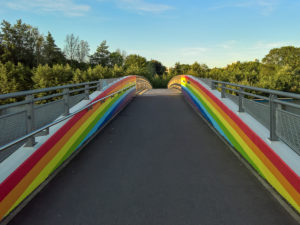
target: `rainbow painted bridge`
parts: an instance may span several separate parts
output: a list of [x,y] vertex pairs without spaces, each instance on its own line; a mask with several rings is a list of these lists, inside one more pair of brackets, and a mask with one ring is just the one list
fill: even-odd
[[[192,225],[207,224],[298,224],[300,220],[300,115],[295,99],[300,99],[299,95],[204,79],[186,75],[182,75],[171,78],[167,89],[152,89],[151,85],[145,78],[138,76],[129,76],[116,79],[59,87],[54,101],[43,105],[39,103],[53,97],[54,88],[0,96],[0,100],[24,94],[24,118],[18,120],[25,122],[26,132],[22,133],[22,125],[12,129],[8,126],[22,117],[23,111],[14,111],[17,103],[6,108],[11,110],[3,116],[0,108],[0,135],[0,187],[0,224],[52,224],[83,224],[128,225],[141,224],[145,225],[188,224]],[[51,91],[51,96],[47,98],[41,92]]]

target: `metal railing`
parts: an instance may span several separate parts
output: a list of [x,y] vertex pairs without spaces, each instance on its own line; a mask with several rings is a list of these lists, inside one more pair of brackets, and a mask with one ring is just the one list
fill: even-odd
[[152,89],[152,86],[150,82],[144,77],[140,76],[136,76],[136,90],[138,93],[141,92],[146,89]]
[[[90,104],[79,110],[74,113],[70,114],[70,108],[72,107],[82,100],[89,99],[90,90],[95,90],[99,91],[109,84],[119,79],[120,78],[112,78],[110,79],[102,79],[97,81],[53,87],[41,89],[19,92],[0,95],[0,101],[3,100],[13,98],[22,99],[21,101],[3,105],[0,105],[0,133],[0,158],[0,162],[6,158],[22,145],[29,147],[34,146],[36,137],[49,134],[49,128],[54,125],[91,106]],[[152,87],[149,81],[145,77],[137,76],[136,91],[142,91],[145,89],[151,89]],[[92,103],[92,105],[100,101],[119,93],[125,90],[121,90]],[[56,120],[60,116],[64,116],[62,119]]]
[[[269,139],[272,141],[278,141],[279,139],[283,141],[293,149],[296,153],[300,154],[300,104],[292,103],[296,100],[300,100],[300,94],[285,92],[249,86],[201,78],[195,78],[204,82],[213,90],[219,90],[221,93],[221,98],[229,98],[238,105],[238,112],[245,112],[245,111],[255,118],[269,130]],[[296,110],[292,112],[287,110],[287,107],[295,109],[299,110],[299,113],[295,113]],[[265,104],[260,102],[258,101],[265,101]]]
[[167,87],[170,88],[174,88],[180,90],[181,90],[181,76],[176,76],[172,78],[168,83]]
[[[77,84],[73,84],[55,87],[18,92],[0,95],[0,100],[11,99],[16,99],[21,101],[3,105],[0,105],[0,146],[8,143],[12,141],[28,134],[35,130],[40,128],[50,123],[61,115],[68,115],[71,107],[72,107],[82,100],[89,99],[90,91],[96,90],[100,91],[103,87],[118,79],[112,78],[114,79],[104,79],[96,81]],[[17,149],[21,144],[25,144],[29,147],[35,145],[35,137],[31,136],[26,142],[16,145],[10,149],[12,151],[6,151],[0,154],[0,161],[7,157]],[[49,130],[45,129],[35,135],[47,135]]]
[[66,120],[72,117],[85,109],[90,110],[92,109],[93,105],[99,102],[105,102],[106,99],[112,97],[133,87],[135,87],[135,85],[131,85],[131,86],[124,88],[116,92],[110,94],[104,97],[90,103],[72,113],[70,113],[62,118],[56,120],[38,129],[32,131],[24,136],[17,139],[0,147],[0,151],[3,151],[25,140],[27,140],[35,137],[33,136],[41,132],[46,129],[48,129],[53,126]]

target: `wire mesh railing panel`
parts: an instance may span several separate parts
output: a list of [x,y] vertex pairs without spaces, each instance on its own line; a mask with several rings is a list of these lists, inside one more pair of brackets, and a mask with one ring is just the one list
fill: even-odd
[[23,142],[20,142],[16,144],[15,145],[8,148],[4,151],[0,151],[0,163],[10,156],[12,154],[17,150],[23,145],[27,142],[25,141],[21,141]]
[[119,79],[117,78],[107,78],[109,79],[104,79],[100,80],[101,87],[103,88],[117,80]]
[[[27,112],[23,111],[17,113],[5,115],[0,117],[0,128],[1,126],[0,133],[0,146],[4,145],[12,141],[25,135],[26,133],[26,113]],[[20,146],[24,143],[20,143],[19,145],[13,146],[5,151],[1,151],[0,154],[0,162],[7,158],[10,155]]]
[[298,115],[279,109],[277,109],[276,115],[277,113],[276,128],[276,132],[279,138],[292,148],[293,150],[299,154],[300,154],[300,115]]
[[23,136],[26,134],[26,113],[27,112],[24,111],[13,114],[10,114],[3,116],[0,117],[0,128],[1,126],[0,133],[0,146],[10,142],[11,141]]
[[[97,81],[54,87],[7,94],[3,95],[0,95],[0,99],[15,98],[22,97],[24,100],[1,106],[0,113],[0,146],[3,146],[18,139],[23,137],[28,133],[33,132],[33,131],[51,123],[60,116],[69,111],[69,108],[74,106],[86,97],[89,92],[105,88],[120,78],[112,78],[110,79],[104,79]],[[4,160],[27,141],[27,146],[32,146],[32,142],[25,140],[24,141],[20,141],[0,152],[0,162]],[[35,134],[35,136],[44,135],[48,133],[43,132]],[[65,99],[68,99],[68,104],[65,104]],[[39,104],[43,101],[48,103],[43,104]],[[76,94],[77,95],[70,95],[68,94]],[[61,99],[59,100],[53,101],[56,99]]]
[[225,93],[225,96],[231,100],[235,103],[238,104],[239,102],[239,97],[238,96],[227,93]]
[[35,119],[34,124],[35,129],[41,128],[43,126],[53,121],[58,117],[64,113],[64,102],[63,100],[59,100],[57,101],[52,102],[45,104],[36,106],[34,110]]
[[270,113],[269,105],[267,105],[260,103],[244,98],[243,100],[243,104],[245,111],[255,118],[257,120],[264,126],[269,129],[270,123],[269,115]]
[[69,99],[69,106],[72,107],[78,103],[85,98],[85,94],[77,94],[79,95],[70,96]]
[[[293,107],[287,106],[283,106],[284,110],[285,110],[294,114],[300,115],[300,109]],[[292,103],[299,104],[300,104],[300,102],[299,101],[295,101]]]
[[211,85],[211,80],[203,78],[196,78],[199,80],[203,82],[210,87]]

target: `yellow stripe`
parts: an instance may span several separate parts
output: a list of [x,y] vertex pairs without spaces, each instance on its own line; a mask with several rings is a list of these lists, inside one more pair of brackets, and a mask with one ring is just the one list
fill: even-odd
[[47,178],[56,165],[57,162],[62,159],[62,158],[68,150],[76,140],[78,138],[79,138],[83,131],[87,128],[90,123],[103,109],[111,100],[111,99],[105,101],[105,103],[100,106],[97,110],[97,111],[93,113],[89,119],[82,125],[66,143],[63,147],[56,155],[45,167],[24,192],[20,197],[14,204],[9,211],[10,211],[14,208],[22,201],[38,186]]
[[[228,122],[209,101],[205,98],[203,94],[201,93],[191,85],[189,85],[189,89],[190,88],[194,91],[199,94],[200,97],[207,105],[210,108],[220,121],[222,121],[224,125],[229,131],[232,135],[239,143],[244,150],[248,155],[250,159],[254,162],[261,171],[272,186],[276,188],[279,193],[285,198],[300,212],[300,208],[289,193],[286,190],[278,180],[270,171],[252,150],[247,144],[240,136],[232,127]],[[185,81],[184,85],[185,87],[187,83]]]

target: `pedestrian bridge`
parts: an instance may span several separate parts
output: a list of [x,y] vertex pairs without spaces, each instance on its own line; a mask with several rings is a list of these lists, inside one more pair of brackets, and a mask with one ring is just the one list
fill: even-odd
[[[39,91],[2,95],[0,99],[7,99],[26,95],[25,100],[0,106],[3,114],[0,118],[1,134],[7,141],[2,138],[0,173],[0,216],[3,224],[97,224],[114,225],[151,224],[156,225],[181,224],[298,224],[300,208],[300,158],[299,154],[300,122],[299,105],[295,104],[296,99],[300,99],[299,95],[288,93],[243,86],[182,75],[175,77],[169,82],[168,89],[152,89],[148,81],[139,76],[129,76],[104,83],[83,84],[84,88],[77,89],[73,86],[63,86],[61,92],[53,93],[54,88],[50,89],[52,97],[63,97],[51,103],[43,103],[48,98]],[[46,117],[37,122],[42,105],[50,105],[49,109],[43,110],[44,114],[55,108],[61,113],[54,120]],[[1,125],[10,121],[16,121],[21,112],[25,112],[25,126],[18,126],[26,131],[17,133],[13,123]],[[80,91],[84,91],[80,98],[76,97]],[[77,102],[70,104],[71,100],[76,98]]]

